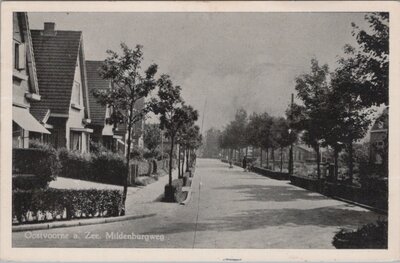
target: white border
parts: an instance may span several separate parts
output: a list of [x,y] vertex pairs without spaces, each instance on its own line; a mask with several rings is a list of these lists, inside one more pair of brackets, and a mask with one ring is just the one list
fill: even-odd
[[[0,145],[1,149],[0,176],[1,223],[0,228],[1,238],[0,259],[5,260],[28,261],[221,261],[228,258],[239,259],[246,261],[366,261],[372,262],[400,260],[399,224],[400,214],[400,171],[399,167],[400,155],[400,124],[399,111],[400,87],[399,83],[400,71],[399,35],[400,31],[400,3],[394,1],[368,2],[364,1],[350,2],[320,2],[314,1],[302,2],[193,2],[186,2],[2,2],[1,23],[1,91],[1,132]],[[390,147],[389,166],[390,170],[389,183],[390,188],[389,215],[389,250],[337,250],[309,249],[305,250],[291,249],[146,249],[46,248],[11,248],[11,143],[12,77],[11,55],[12,23],[12,15],[14,11],[41,12],[180,12],[309,12],[353,12],[386,11],[390,12]]]

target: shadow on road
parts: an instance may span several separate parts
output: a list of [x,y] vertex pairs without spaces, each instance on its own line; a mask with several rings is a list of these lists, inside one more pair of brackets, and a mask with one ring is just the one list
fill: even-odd
[[[235,215],[226,216],[222,216],[214,218],[210,218],[204,222],[199,222],[197,226],[197,231],[240,231],[262,229],[268,227],[275,227],[279,226],[286,227],[306,226],[331,227],[342,227],[356,229],[367,221],[374,222],[377,218],[376,214],[366,211],[359,211],[346,209],[344,204],[336,207],[328,207],[309,209],[260,209],[245,211]],[[151,231],[162,234],[172,234],[193,231],[196,223],[178,222],[173,224],[169,224],[168,228],[158,227],[151,230]]]
[[257,184],[248,184],[246,185],[236,185],[224,187],[217,187],[212,189],[219,190],[235,190],[247,197],[245,199],[235,200],[236,201],[268,201],[283,202],[299,200],[324,200],[327,198],[323,196],[309,191],[298,189],[292,186],[277,186],[279,185],[269,186]]

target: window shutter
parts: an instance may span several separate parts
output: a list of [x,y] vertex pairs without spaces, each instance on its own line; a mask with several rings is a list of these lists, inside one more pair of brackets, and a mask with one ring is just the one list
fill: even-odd
[[19,55],[18,60],[18,69],[25,69],[26,63],[26,59],[25,44],[21,44],[23,43],[19,44],[18,49],[19,49],[18,51]]

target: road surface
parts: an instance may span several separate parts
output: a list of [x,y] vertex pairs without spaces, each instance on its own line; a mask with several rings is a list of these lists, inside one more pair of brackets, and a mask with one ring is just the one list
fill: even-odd
[[[111,247],[120,248],[125,247],[184,248],[333,248],[331,243],[334,235],[341,228],[355,229],[360,226],[384,217],[368,210],[332,199],[294,186],[285,181],[273,180],[254,173],[246,172],[237,167],[231,168],[217,160],[199,159],[192,187],[193,191],[190,202],[186,205],[182,205],[155,201],[138,202],[129,214],[146,215],[144,218],[114,223],[13,233],[13,247]],[[160,195],[163,187],[158,187]]]

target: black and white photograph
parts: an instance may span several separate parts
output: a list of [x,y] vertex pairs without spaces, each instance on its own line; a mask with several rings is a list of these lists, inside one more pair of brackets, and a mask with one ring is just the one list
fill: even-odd
[[[171,8],[153,11],[131,8],[123,9],[78,10],[76,1],[71,9],[49,8],[44,5],[24,9],[21,4],[1,20],[10,24],[9,34],[2,34],[2,43],[7,42],[7,50],[2,47],[2,78],[8,78],[10,86],[2,85],[2,101],[8,105],[8,120],[2,115],[2,156],[8,156],[8,168],[1,171],[2,189],[7,187],[8,213],[2,213],[2,226],[8,226],[10,249],[30,248],[32,253],[37,249],[77,249],[100,249],[99,256],[115,249],[188,249],[202,253],[202,249],[233,249],[298,250],[290,260],[307,260],[300,255],[316,249],[356,257],[366,252],[389,253],[388,259],[399,260],[399,238],[388,230],[398,219],[398,192],[399,176],[393,156],[398,146],[398,128],[393,105],[399,97],[392,89],[392,67],[399,70],[399,59],[392,60],[392,27],[399,14],[386,6],[353,10],[268,10],[268,2],[264,10],[240,11],[211,8],[211,3],[202,3],[209,9]],[[219,260],[234,261],[243,259],[228,253]],[[60,260],[59,255],[53,258],[35,255],[46,260]],[[266,251],[259,259],[270,260]],[[8,53],[9,60],[4,63],[3,53]]]

